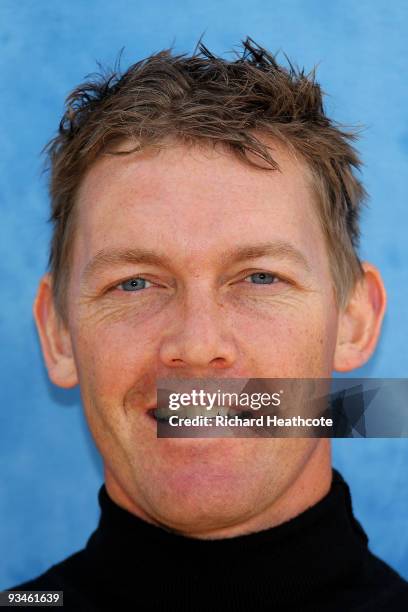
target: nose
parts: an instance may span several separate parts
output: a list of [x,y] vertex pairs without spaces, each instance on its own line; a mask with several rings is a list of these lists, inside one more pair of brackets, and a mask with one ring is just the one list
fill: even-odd
[[165,367],[188,369],[194,375],[200,372],[217,369],[224,370],[232,367],[237,360],[237,349],[231,328],[228,323],[224,304],[218,302],[214,291],[204,287],[196,288],[186,292],[177,309],[176,318],[163,338],[160,348],[160,360]]

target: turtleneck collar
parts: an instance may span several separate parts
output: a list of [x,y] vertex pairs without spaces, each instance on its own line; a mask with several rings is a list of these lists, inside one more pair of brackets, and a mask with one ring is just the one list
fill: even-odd
[[210,577],[215,599],[218,588],[231,589],[231,597],[244,597],[248,585],[259,594],[259,600],[277,604],[302,602],[348,581],[359,569],[367,552],[367,536],[353,514],[349,488],[340,474],[334,468],[331,488],[326,496],[315,505],[294,518],[278,526],[254,533],[225,539],[205,540],[187,537],[151,524],[121,508],[111,500],[104,485],[100,488],[99,499],[101,514],[98,527],[89,539],[86,549],[87,560],[98,576],[98,582],[108,580],[111,588],[115,583],[122,593],[138,579],[143,582],[144,576],[160,578],[160,587],[170,592],[179,589],[196,591],[200,577]]

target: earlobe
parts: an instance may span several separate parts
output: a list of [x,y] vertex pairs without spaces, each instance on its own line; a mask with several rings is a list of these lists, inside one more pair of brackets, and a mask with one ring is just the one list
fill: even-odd
[[380,333],[386,306],[386,292],[381,276],[377,268],[365,261],[362,265],[364,273],[363,277],[355,287],[346,307],[340,312],[337,342],[334,361],[334,369],[340,372],[350,371],[364,365],[374,352]]
[[67,388],[75,386],[78,382],[76,367],[73,355],[70,335],[66,326],[59,316],[56,310],[53,298],[51,286],[52,281],[50,275],[48,273],[41,279],[33,307],[33,313],[40,339],[43,355],[49,376],[52,382],[58,386]]

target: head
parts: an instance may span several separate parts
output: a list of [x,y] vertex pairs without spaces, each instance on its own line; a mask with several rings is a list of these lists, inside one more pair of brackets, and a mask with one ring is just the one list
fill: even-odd
[[[84,409],[92,434],[103,458],[108,491],[127,508],[152,521],[194,536],[232,533],[244,524],[252,526],[279,522],[308,505],[319,482],[327,482],[330,463],[329,442],[323,439],[158,439],[149,410],[155,405],[155,378],[331,377],[333,370],[348,371],[363,365],[375,349],[385,308],[385,293],[379,271],[358,257],[359,215],[365,192],[355,173],[360,163],[351,142],[355,136],[340,129],[324,114],[321,91],[313,76],[278,66],[273,56],[247,40],[242,56],[234,62],[215,57],[203,47],[192,58],[164,52],[133,65],[125,74],[102,77],[78,87],[67,99],[67,108],[58,133],[49,146],[53,232],[49,272],[42,278],[33,308],[51,381],[62,387],[80,386]],[[286,492],[303,477],[302,494],[290,496],[281,507]]]

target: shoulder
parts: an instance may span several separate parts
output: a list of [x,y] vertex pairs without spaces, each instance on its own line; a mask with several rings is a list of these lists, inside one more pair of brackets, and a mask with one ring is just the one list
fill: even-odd
[[83,551],[79,551],[55,565],[51,566],[46,572],[30,580],[10,588],[7,590],[60,590],[68,584],[75,581],[78,573],[80,572],[83,558]]
[[63,591],[64,608],[81,611],[92,610],[88,597],[85,579],[87,575],[84,558],[84,551],[81,550],[49,568],[46,572],[30,580],[6,589],[10,591]]
[[365,567],[366,585],[375,597],[375,601],[372,600],[373,610],[383,610],[388,612],[408,610],[408,582],[386,563],[369,551]]

